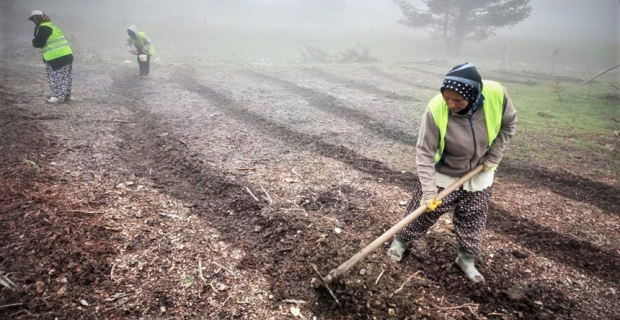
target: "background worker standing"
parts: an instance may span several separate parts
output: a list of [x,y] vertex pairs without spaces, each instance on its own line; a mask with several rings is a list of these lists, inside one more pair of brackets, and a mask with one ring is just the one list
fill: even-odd
[[127,45],[131,53],[137,56],[140,72],[140,76],[148,76],[150,69],[150,60],[154,53],[154,47],[150,38],[143,32],[138,31],[135,25],[131,25],[127,30],[128,37],[127,38]]
[[67,40],[61,30],[51,22],[50,18],[40,10],[34,10],[28,19],[35,24],[34,37],[32,41],[32,46],[36,48],[40,48],[46,65],[46,72],[50,87],[53,95],[48,98],[47,103],[60,103],[71,100],[72,82],[72,69],[73,57],[72,50]]

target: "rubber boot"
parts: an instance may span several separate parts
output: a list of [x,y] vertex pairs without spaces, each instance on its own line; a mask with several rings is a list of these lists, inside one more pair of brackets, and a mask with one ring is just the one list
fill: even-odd
[[395,237],[387,253],[389,257],[393,260],[397,262],[401,261],[404,253],[407,248],[409,243],[403,239],[398,237]]
[[465,274],[468,279],[473,282],[476,283],[484,282],[484,278],[478,271],[475,267],[474,262],[474,255],[470,253],[459,247],[457,257],[455,261],[455,264],[460,267]]

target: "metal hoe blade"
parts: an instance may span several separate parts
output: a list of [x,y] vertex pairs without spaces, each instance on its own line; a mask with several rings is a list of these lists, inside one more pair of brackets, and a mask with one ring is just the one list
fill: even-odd
[[335,295],[331,289],[328,285],[331,281],[330,282],[329,275],[327,279],[322,276],[318,270],[315,264],[311,264],[312,267],[316,274],[317,274],[323,285],[328,290],[331,295],[339,305],[340,303],[338,299],[337,299]]

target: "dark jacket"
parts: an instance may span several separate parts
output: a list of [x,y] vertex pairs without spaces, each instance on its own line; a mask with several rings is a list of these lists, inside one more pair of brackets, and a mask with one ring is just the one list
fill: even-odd
[[[32,42],[33,47],[38,48],[43,48],[52,32],[52,28],[45,26],[37,26],[34,30],[34,38]],[[46,62],[51,66],[52,70],[57,70],[63,67],[72,63],[73,61],[73,55],[69,54]],[[38,33],[36,32],[38,27]]]

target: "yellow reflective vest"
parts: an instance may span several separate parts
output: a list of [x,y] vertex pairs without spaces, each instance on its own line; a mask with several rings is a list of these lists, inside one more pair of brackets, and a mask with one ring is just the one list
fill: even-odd
[[[497,82],[484,80],[483,83],[483,89],[482,93],[485,99],[482,109],[484,113],[488,138],[488,147],[489,149],[501,129],[501,123],[503,115],[503,110],[504,92],[501,84]],[[442,95],[440,93],[429,102],[429,110],[439,131],[439,144],[435,159],[435,163],[440,162],[445,146],[445,140],[449,116],[450,111]]]
[[[138,44],[134,38],[130,36],[127,38],[129,42],[130,43],[135,47],[139,49],[143,49],[146,44],[145,38],[146,34],[143,32],[138,32],[137,38],[138,37],[140,43]],[[151,43],[150,47],[149,45],[148,55],[153,56],[154,54],[154,47],[152,43]]]
[[67,55],[72,54],[72,50],[67,40],[61,30],[56,26],[50,22],[43,22],[37,27],[36,34],[38,34],[39,28],[42,26],[46,26],[52,28],[52,33],[48,38],[45,45],[41,50],[44,60],[47,61],[53,60]]

